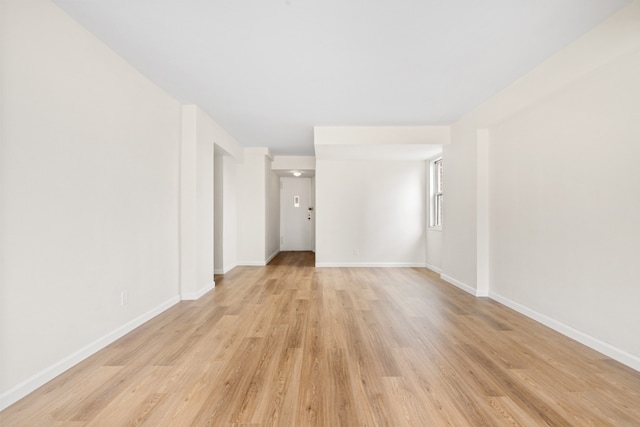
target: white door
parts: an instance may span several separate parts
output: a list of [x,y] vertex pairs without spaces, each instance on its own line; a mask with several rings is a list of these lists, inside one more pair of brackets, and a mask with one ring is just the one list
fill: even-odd
[[312,238],[313,208],[311,205],[311,178],[303,178],[281,177],[280,216],[280,224],[281,234],[280,249],[283,251],[308,251],[313,250]]

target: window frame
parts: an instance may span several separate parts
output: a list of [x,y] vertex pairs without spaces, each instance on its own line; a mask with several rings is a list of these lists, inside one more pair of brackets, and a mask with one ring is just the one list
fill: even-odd
[[430,189],[429,200],[430,204],[429,215],[429,228],[433,230],[442,230],[443,196],[443,158],[441,155],[430,160],[429,175]]

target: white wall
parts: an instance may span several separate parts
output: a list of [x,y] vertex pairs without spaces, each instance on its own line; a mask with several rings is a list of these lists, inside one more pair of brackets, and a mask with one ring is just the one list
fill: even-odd
[[236,176],[235,166],[236,162],[231,156],[220,150],[215,154],[215,177],[214,181],[215,185],[215,200],[214,204],[215,208],[215,229],[214,233],[215,239],[215,274],[224,274],[236,266],[236,252],[237,248],[236,241],[237,236],[236,209],[236,186],[235,182]]
[[220,152],[224,153],[237,161],[242,161],[244,153],[244,149],[242,145],[201,108],[196,106],[196,111],[199,136],[205,140],[214,142]]
[[619,58],[587,74],[535,107],[504,122],[491,130],[491,217],[491,291],[496,293],[634,355],[640,363],[640,214],[640,139],[640,50]]
[[[635,368],[640,369],[639,312],[636,305],[640,298],[638,255],[640,251],[640,171],[635,164],[639,155],[640,67],[640,2],[636,1],[544,63],[455,125],[452,145],[445,147],[445,199],[442,272],[445,278],[474,293],[481,291],[475,280],[487,272],[490,296]],[[478,180],[486,172],[489,178],[487,191]],[[488,258],[480,253],[484,244],[488,246]],[[488,146],[488,157],[483,160],[485,142]],[[489,220],[481,220],[486,206]]]
[[269,155],[268,150],[264,148],[245,148],[244,153],[244,161],[236,166],[237,194],[237,261],[239,265],[264,265],[265,261],[266,235],[266,206],[265,157]]
[[214,168],[214,141],[198,137],[197,150],[197,244],[197,280],[196,284],[199,291],[196,295],[198,298],[203,291],[209,290],[215,286],[214,279]]
[[315,171],[315,156],[274,156],[271,165],[271,170],[288,171],[298,170],[301,171]]
[[441,271],[442,247],[442,230],[434,229],[427,229],[426,234],[426,267],[438,273],[442,272]]
[[197,255],[199,266],[198,290],[194,297],[199,297],[214,285],[213,276],[215,269],[215,251],[211,254],[211,248],[215,247],[215,242],[214,221],[212,215],[211,205],[215,206],[215,183],[211,182],[215,174],[215,155],[223,156],[222,161],[217,164],[222,167],[222,199],[217,201],[221,203],[223,228],[221,241],[217,243],[222,246],[222,272],[226,272],[236,266],[236,259],[237,238],[236,229],[236,163],[243,161],[244,149],[237,140],[233,137],[202,109],[196,106],[186,106],[195,108],[198,148],[198,160],[197,171],[199,188],[207,188],[198,194],[198,240],[200,249]]
[[198,142],[197,137],[197,107],[193,105],[184,105],[181,109],[180,169],[180,207],[179,222],[180,286],[181,299],[197,299],[198,289],[198,237],[197,226],[198,190],[197,185],[198,175],[197,166],[198,162],[197,157]]
[[237,265],[264,265],[279,252],[279,183],[277,175],[271,170],[272,156],[267,148],[244,148],[244,162],[236,164],[237,202],[237,222],[236,226],[237,234]]
[[187,300],[195,300],[215,286],[213,278],[214,268],[214,135],[208,133],[203,129],[207,118],[199,113],[199,108],[194,105],[183,105],[182,110],[182,126],[180,166],[180,286],[181,298]]
[[416,126],[330,127],[315,126],[314,131],[314,142],[316,153],[315,195],[316,205],[316,266],[426,266],[426,202],[427,198],[426,175],[427,168],[425,160],[442,151],[442,145],[450,143],[451,132],[449,126]]
[[367,265],[376,266],[425,266],[425,247],[426,199],[425,174],[426,168],[424,160],[413,161],[405,160],[394,161],[374,160],[369,161],[345,160],[318,160],[316,164],[316,266],[331,266]]
[[223,245],[224,236],[224,155],[216,152],[214,158],[214,274],[224,274],[224,243]]
[[314,129],[314,135],[316,143],[323,145],[337,145],[342,147],[354,145],[370,145],[383,146],[390,145],[394,146],[403,145],[432,145],[445,144],[449,143],[450,137],[450,126],[316,126]]
[[265,206],[266,214],[265,225],[266,229],[265,246],[265,261],[268,262],[279,253],[280,247],[280,180],[277,174],[272,170],[271,165],[272,161],[270,157],[265,157]]
[[475,141],[476,131],[474,127],[463,124],[458,124],[452,128],[452,144],[443,147],[443,200],[443,227],[441,261],[441,269],[444,278],[462,287],[473,288],[475,294],[476,280],[477,243],[476,210],[476,180],[477,172],[476,165],[477,159]]
[[[178,221],[180,104],[151,83],[51,3],[43,0],[9,0],[2,2],[2,142],[1,268],[0,407],[5,406],[178,300]],[[121,291],[128,291],[128,305],[121,306]]]
[[237,197],[236,168],[237,162],[232,156],[226,155],[222,158],[223,192],[223,219],[224,225],[222,234],[223,244],[223,260],[222,273],[227,272],[237,265],[237,216],[236,201]]
[[[216,257],[214,249],[217,245],[222,252],[226,252],[225,246],[235,250],[235,223],[229,222],[234,228],[234,233],[226,233],[227,240],[215,240],[214,212],[216,187],[214,183],[215,158],[216,154],[235,160],[241,161],[244,154],[241,145],[213,120],[209,115],[196,105],[186,105],[182,107],[181,178],[181,226],[180,230],[181,256],[181,291],[183,299],[197,299],[212,288],[215,284],[213,278]],[[235,189],[223,183],[219,201],[224,215],[225,210],[235,212]],[[223,160],[221,174],[222,180],[230,174],[235,175],[235,167]],[[221,217],[217,227],[221,226],[224,221]],[[229,180],[229,185],[235,182],[234,178]],[[222,253],[218,257],[219,261],[224,258]],[[231,263],[235,256],[227,258]]]

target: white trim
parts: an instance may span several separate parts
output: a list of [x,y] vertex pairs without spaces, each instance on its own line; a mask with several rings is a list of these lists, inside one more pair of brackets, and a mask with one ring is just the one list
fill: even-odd
[[191,292],[182,294],[182,300],[197,300],[200,298],[215,287],[215,281],[212,281],[195,292]]
[[441,274],[441,279],[451,284],[472,295],[478,297],[487,297],[489,292],[480,291],[475,288],[444,274]]
[[232,265],[222,269],[216,269],[214,270],[214,274],[225,274],[232,270],[232,269],[236,267],[236,265]]
[[587,334],[577,330],[563,323],[498,294],[494,292],[490,292],[489,297],[494,300],[546,326],[593,349],[613,359],[640,372],[640,357],[630,354],[623,350],[613,346]]
[[316,262],[315,267],[319,268],[328,267],[371,267],[375,268],[378,267],[390,268],[400,267],[398,268],[407,267],[426,267],[426,263],[395,263],[383,262],[377,263],[373,262]]
[[135,318],[102,337],[66,357],[47,368],[41,371],[4,393],[0,397],[0,411],[11,405],[56,377],[79,363],[115,341],[176,304],[181,301],[179,295],[174,297],[145,313]]
[[276,250],[264,261],[238,261],[236,265],[239,266],[265,266],[282,251],[281,250],[280,248]]
[[436,273],[440,274],[441,272],[441,268],[431,265],[427,263],[426,262],[425,267],[428,269]]
[[478,297],[489,297],[489,295],[490,291],[487,289],[477,289],[475,293],[475,296]]
[[265,264],[266,265],[274,258],[280,253],[280,249],[277,249],[266,259]]
[[264,266],[267,264],[263,261],[238,261],[237,264],[237,266]]

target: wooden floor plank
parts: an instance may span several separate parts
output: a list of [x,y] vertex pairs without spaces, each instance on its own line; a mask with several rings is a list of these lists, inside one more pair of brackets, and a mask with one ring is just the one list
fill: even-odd
[[640,426],[640,374],[489,299],[473,297],[440,280],[437,274],[422,268],[315,268],[313,252],[282,252],[266,267],[237,267],[223,276],[216,276],[217,287],[198,300],[179,303],[0,413],[0,425],[5,426],[273,426],[534,426],[556,425],[585,426]]

